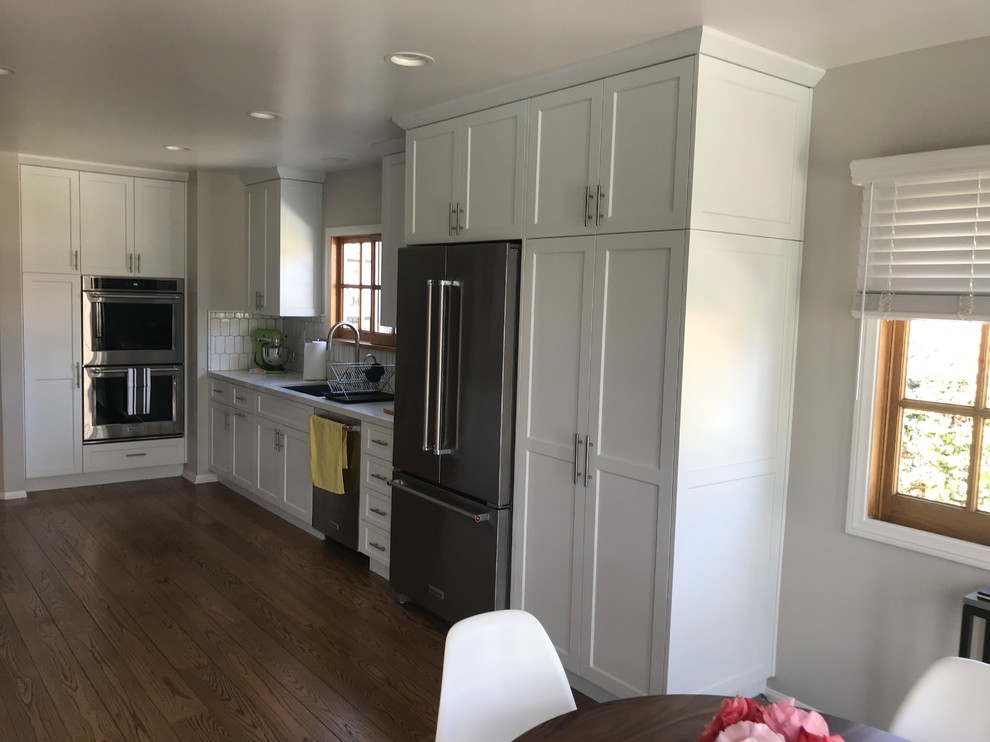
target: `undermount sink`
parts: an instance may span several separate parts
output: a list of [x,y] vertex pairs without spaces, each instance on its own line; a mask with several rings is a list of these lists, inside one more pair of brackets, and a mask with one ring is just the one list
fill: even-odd
[[345,404],[352,404],[390,401],[394,399],[394,395],[388,392],[376,391],[371,391],[340,393],[333,392],[325,382],[321,384],[314,384],[290,386],[283,387],[284,389],[326,399],[330,401]]

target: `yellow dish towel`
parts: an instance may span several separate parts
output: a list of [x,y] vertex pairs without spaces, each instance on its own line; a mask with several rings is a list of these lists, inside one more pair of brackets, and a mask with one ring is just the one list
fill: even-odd
[[311,450],[310,455],[312,484],[322,489],[339,494],[344,494],[343,472],[348,466],[346,442],[347,442],[347,429],[340,423],[314,415],[310,417],[310,438]]

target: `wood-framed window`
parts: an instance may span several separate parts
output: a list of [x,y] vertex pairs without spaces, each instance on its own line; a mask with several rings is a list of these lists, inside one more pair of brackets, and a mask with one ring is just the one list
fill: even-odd
[[990,545],[990,410],[987,399],[990,352],[990,326],[971,320],[885,320],[881,322],[877,397],[869,503],[869,517],[976,543]]
[[[332,322],[347,321],[359,327],[362,342],[387,348],[394,348],[395,338],[393,328],[382,325],[380,320],[381,300],[381,234],[358,234],[332,237],[331,244],[330,309]],[[346,337],[351,333],[341,330],[336,337]]]

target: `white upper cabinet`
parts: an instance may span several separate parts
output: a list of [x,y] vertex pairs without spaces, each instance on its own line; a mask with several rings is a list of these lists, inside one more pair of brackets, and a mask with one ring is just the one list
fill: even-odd
[[82,272],[91,275],[125,275],[133,272],[134,252],[134,179],[130,177],[98,173],[80,172],[79,177],[80,225],[80,237]]
[[526,237],[536,237],[593,234],[597,231],[594,209],[599,172],[603,84],[600,80],[534,98],[530,105],[529,145]]
[[249,309],[281,316],[319,316],[322,312],[321,269],[322,221],[322,183],[282,178],[248,185],[246,191]]
[[185,266],[186,224],[186,185],[180,182],[141,178],[134,178],[134,274],[148,277],[183,277]]
[[610,233],[684,228],[687,224],[687,198],[688,194],[693,93],[694,58],[686,58],[605,79],[601,169],[596,207],[600,232]]
[[514,239],[522,237],[524,200],[527,102],[523,101],[482,111],[459,118],[413,129],[407,133],[406,156],[406,243],[414,243]]
[[384,326],[396,328],[396,298],[398,249],[404,244],[405,195],[405,152],[383,156],[382,187],[382,211],[381,298],[380,321]]
[[532,100],[529,132],[528,207],[526,237],[535,237],[677,229],[686,227],[690,154],[694,61],[689,58],[657,65],[541,96]]
[[699,56],[699,65],[690,227],[698,229],[797,240],[802,239],[812,90],[808,87],[706,56]]
[[80,252],[79,235],[79,175],[77,171],[27,165],[20,165],[20,174],[22,266],[24,271],[54,273],[78,273]]

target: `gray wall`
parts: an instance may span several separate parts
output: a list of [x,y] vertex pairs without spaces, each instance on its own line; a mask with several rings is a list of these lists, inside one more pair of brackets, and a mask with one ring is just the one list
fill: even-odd
[[187,320],[190,336],[186,347],[190,350],[187,373],[187,408],[190,418],[187,422],[187,472],[197,476],[208,475],[208,425],[209,403],[207,387],[208,341],[208,310],[218,308],[236,310],[246,309],[247,281],[244,186],[237,174],[204,171],[191,172],[188,186],[187,285],[187,304],[190,314]]
[[324,227],[351,226],[381,223],[381,198],[382,168],[380,164],[370,166],[342,171],[336,171],[328,173],[324,182]]
[[855,289],[862,190],[850,184],[849,163],[856,159],[990,143],[990,98],[984,72],[990,68],[990,39],[980,39],[830,70],[814,93],[792,449],[783,566],[777,673],[770,686],[815,706],[876,725],[886,725],[912,682],[934,659],[957,651],[962,595],[990,581],[988,572],[844,534],[859,324],[851,316],[852,295]]
[[25,475],[23,429],[23,403],[21,291],[20,239],[19,232],[19,171],[16,153],[0,152],[0,380],[0,413],[3,423],[0,438],[0,480],[3,492],[12,493],[23,491]]

